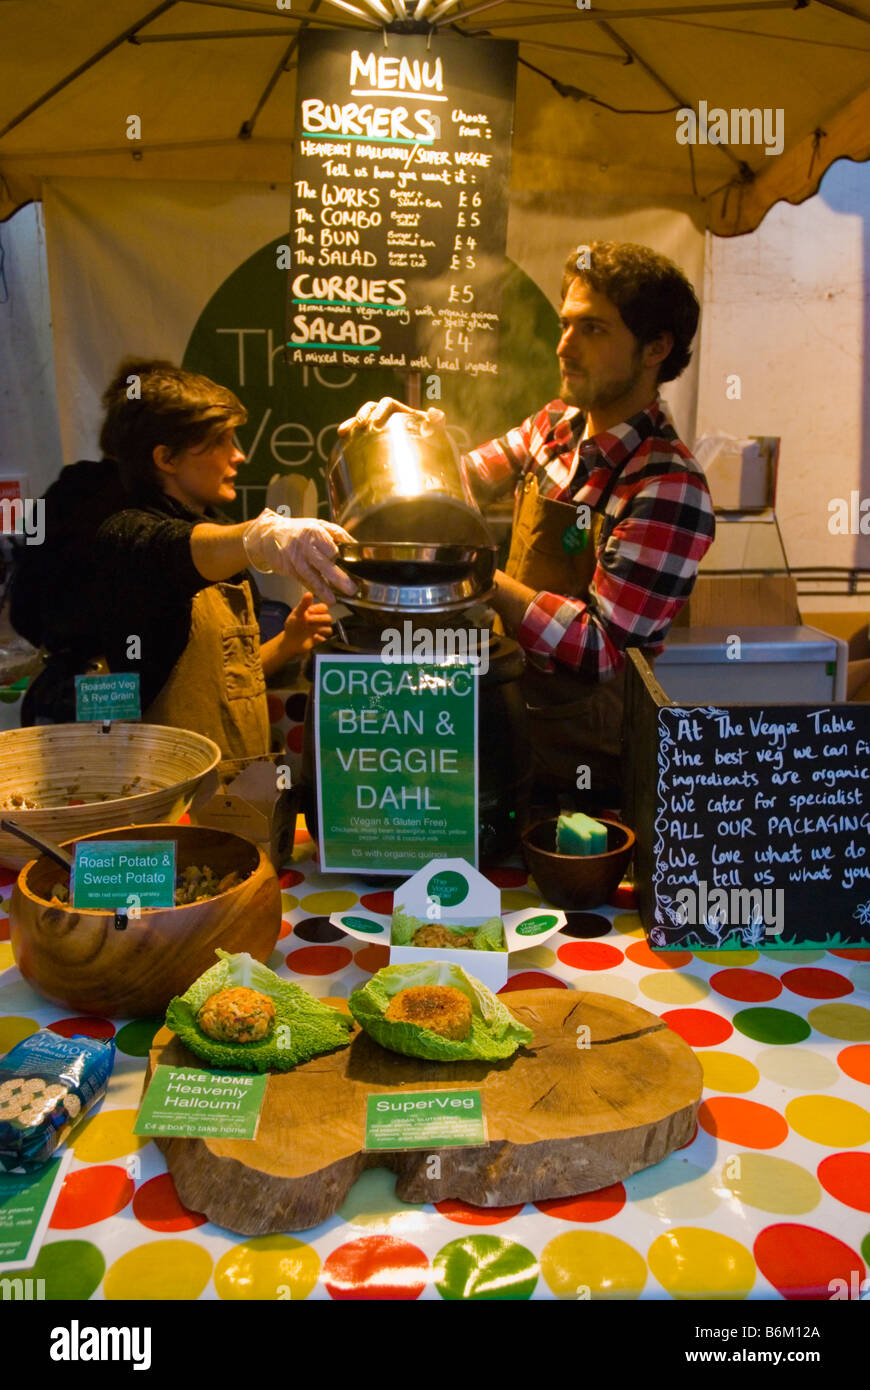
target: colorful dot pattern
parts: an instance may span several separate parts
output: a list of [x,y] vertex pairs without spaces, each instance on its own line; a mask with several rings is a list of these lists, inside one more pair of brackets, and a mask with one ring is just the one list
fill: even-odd
[[[148,1049],[161,1021],[77,1017],[41,998],[20,979],[4,927],[13,876],[0,873],[0,1055],[40,1027],[116,1040],[117,1061],[107,1098],[72,1136],[73,1157],[40,1252],[28,1274],[45,1280],[46,1299],[351,1301],[698,1300],[723,1301],[847,1298],[869,1274],[870,1239],[870,951],[653,951],[647,944],[630,887],[621,887],[607,907],[568,914],[564,931],[513,956],[505,993],[536,988],[593,991],[632,1001],[658,1016],[697,1052],[705,1087],[695,1136],[663,1162],[596,1192],[500,1208],[480,1208],[456,1199],[416,1205],[400,1200],[388,1169],[369,1169],[354,1186],[336,1216],[316,1229],[255,1238],[234,1235],[183,1204],[157,1145],[132,1134]],[[385,945],[351,939],[329,922],[329,913],[357,908],[389,913],[396,881],[322,875],[309,836],[298,833],[293,860],[280,875],[284,917],[272,966],[319,997],[346,996],[389,960]],[[488,875],[502,893],[503,911],[542,902],[524,870],[508,866]]]

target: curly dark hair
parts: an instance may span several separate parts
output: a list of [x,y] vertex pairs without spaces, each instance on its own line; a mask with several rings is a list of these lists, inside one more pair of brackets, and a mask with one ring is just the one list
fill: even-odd
[[160,490],[160,478],[153,460],[153,448],[163,444],[174,455],[207,442],[228,424],[244,424],[248,413],[233,392],[204,376],[178,367],[166,360],[129,357],[122,361],[102,398],[105,414],[99,440],[103,454],[117,462],[122,481],[129,492]]
[[660,384],[675,379],[683,372],[691,359],[690,345],[697,329],[700,307],[692,285],[676,264],[647,247],[638,244],[594,241],[574,247],[566,260],[561,286],[563,301],[574,279],[578,279],[603,295],[618,308],[623,321],[642,346],[654,341],[663,331],[671,332],[674,340],[672,350],[659,366],[657,379]]

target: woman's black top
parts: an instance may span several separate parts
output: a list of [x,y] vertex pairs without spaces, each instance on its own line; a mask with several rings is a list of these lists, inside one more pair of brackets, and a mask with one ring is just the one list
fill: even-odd
[[[113,672],[138,671],[143,712],[158,694],[189,641],[193,597],[211,582],[198,572],[191,557],[190,538],[194,526],[207,522],[229,522],[225,515],[210,507],[201,515],[163,493],[136,498],[136,504],[106,519],[96,537],[97,564],[104,586],[99,616],[100,649]],[[251,576],[243,571],[226,582],[237,583]],[[138,637],[141,656],[137,657],[134,637]],[[255,604],[259,596],[252,582]]]
[[96,564],[94,539],[101,524],[113,514],[131,505],[121,482],[115,462],[105,459],[79,461],[64,468],[38,504],[43,508],[45,540],[37,546],[18,538],[10,591],[10,620],[15,631],[53,656],[62,655],[72,670],[84,671],[88,661],[99,653],[97,620],[104,584]]

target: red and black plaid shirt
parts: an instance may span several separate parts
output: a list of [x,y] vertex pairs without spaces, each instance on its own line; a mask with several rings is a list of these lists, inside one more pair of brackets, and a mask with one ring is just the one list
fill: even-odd
[[596,508],[613,470],[624,465],[606,505],[595,568],[587,602],[544,591],[535,595],[516,634],[518,642],[548,668],[554,659],[592,679],[607,680],[623,667],[626,646],[640,646],[653,657],[661,652],[672,621],[691,592],[699,564],[714,538],[714,515],[707,484],[700,467],[678,436],[660,398],[628,421],[583,441],[585,416],[557,399],[513,430],[469,453],[465,459],[479,491],[491,499],[528,472],[536,474],[540,495]]

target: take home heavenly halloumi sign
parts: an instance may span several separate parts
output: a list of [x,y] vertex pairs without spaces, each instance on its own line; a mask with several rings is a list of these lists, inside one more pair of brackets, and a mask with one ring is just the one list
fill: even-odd
[[267,1080],[266,1074],[211,1072],[196,1068],[176,1068],[158,1064],[143,1099],[134,1127],[134,1133],[147,1136],[208,1137],[231,1139],[252,1139],[256,1136]]

